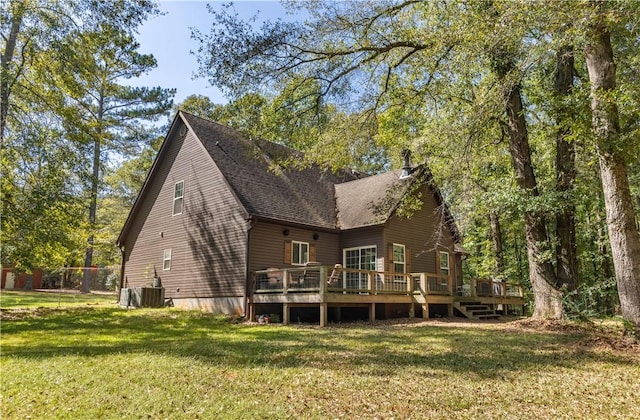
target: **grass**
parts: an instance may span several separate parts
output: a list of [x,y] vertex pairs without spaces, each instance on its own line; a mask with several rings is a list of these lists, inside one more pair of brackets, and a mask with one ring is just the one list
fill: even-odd
[[83,305],[99,305],[116,306],[116,294],[103,293],[97,294],[93,293],[87,294],[81,294],[77,292],[62,291],[62,292],[54,290],[43,292],[35,291],[31,292],[19,291],[7,291],[3,290],[0,294],[0,309],[33,308],[38,308],[65,307]]
[[222,317],[174,309],[134,310],[95,306],[87,307],[3,312],[1,365],[2,373],[2,419],[109,418],[339,418],[640,418],[639,392],[640,355],[637,347],[623,343],[619,323],[590,326],[575,324],[536,325],[521,321],[508,323],[476,323],[441,321],[404,321],[400,323],[360,323],[328,327],[243,324]]

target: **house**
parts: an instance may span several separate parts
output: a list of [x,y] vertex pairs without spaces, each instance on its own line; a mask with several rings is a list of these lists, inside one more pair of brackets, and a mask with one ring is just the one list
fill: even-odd
[[5,266],[3,265],[1,269],[0,284],[0,288],[5,289],[15,289],[30,290],[42,288],[44,275],[42,269],[36,269],[30,274],[19,272],[12,266]]
[[[400,178],[401,172],[395,171],[373,176],[361,176],[350,171],[331,173],[315,167],[296,169],[281,163],[300,156],[297,152],[280,145],[247,136],[229,128],[184,112],[178,112],[118,239],[123,257],[121,287],[128,288],[162,283],[166,299],[176,306],[253,317],[260,314],[277,314],[285,322],[314,315],[323,325],[329,319],[340,319],[363,314],[370,318],[414,315],[427,317],[439,311],[452,316],[457,294],[462,289],[460,234],[428,170],[420,165],[411,176]],[[402,208],[417,207],[410,218],[402,217]],[[400,205],[404,201],[413,201],[413,205]]]

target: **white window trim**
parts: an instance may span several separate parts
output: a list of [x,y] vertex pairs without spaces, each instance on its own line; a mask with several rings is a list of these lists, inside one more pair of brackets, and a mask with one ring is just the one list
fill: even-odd
[[[172,249],[170,248],[168,249],[164,249],[163,254],[163,271],[170,271],[171,267],[172,259]],[[167,263],[168,261],[168,269],[167,266],[166,261]]]
[[[310,246],[308,242],[296,241],[291,241],[291,265],[296,266],[304,266],[309,262],[310,254],[309,256],[310,250]],[[294,259],[294,250],[298,245],[298,247],[301,245],[305,245],[307,250],[306,255],[307,262],[296,262]]]
[[[347,252],[356,250],[360,251],[360,258],[362,255],[361,251],[364,249],[373,249],[375,253],[374,256],[374,266],[373,271],[377,270],[378,258],[378,249],[377,245],[369,245],[365,246],[361,246],[355,247],[343,248],[343,268],[349,268],[347,262]],[[364,278],[366,274],[362,273],[350,273],[344,270],[343,275],[344,288],[348,286],[347,285],[349,275],[355,276],[357,277],[356,281],[361,285],[367,284]],[[358,269],[363,269],[360,265],[361,259],[358,264],[359,265]],[[350,281],[354,281],[353,279]]]
[[[174,185],[173,194],[174,192],[172,211],[172,215],[174,216],[183,214],[184,210],[184,196],[185,188],[184,184],[185,184],[184,180],[175,183]],[[176,197],[176,188],[178,184],[182,184],[182,194],[180,197]],[[180,212],[176,213],[175,211],[176,201],[180,199],[182,202]]]
[[[439,251],[439,257],[440,273],[443,273],[443,269],[447,271],[447,276],[451,274],[450,259],[450,257],[449,252],[443,251]],[[444,261],[446,260],[446,267],[443,266],[443,261]],[[446,259],[444,259],[443,260],[443,255],[446,255]]]
[[[369,245],[367,246],[361,246],[355,247],[343,248],[343,267],[347,268],[346,267],[346,253],[349,251],[367,249],[371,248],[375,249],[375,262],[377,267],[377,257],[378,259],[377,245]],[[376,270],[376,268],[373,269]]]
[[[392,257],[393,271],[399,273],[406,273],[406,247],[404,244],[392,243]],[[395,261],[395,247],[401,247],[403,250],[403,261]],[[402,276],[394,277],[394,281],[399,282],[406,282],[406,277]],[[395,265],[400,264],[404,267],[402,272],[395,271]]]

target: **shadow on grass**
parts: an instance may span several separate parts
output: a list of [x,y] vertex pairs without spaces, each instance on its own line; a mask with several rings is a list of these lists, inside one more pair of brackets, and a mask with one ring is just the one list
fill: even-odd
[[193,358],[207,363],[233,368],[268,366],[279,368],[305,367],[340,370],[348,368],[356,372],[384,376],[394,376],[399,369],[413,369],[424,375],[439,375],[451,372],[488,377],[497,377],[516,370],[539,370],[548,367],[574,368],[586,361],[627,364],[635,359],[621,355],[591,351],[578,345],[584,337],[579,334],[562,334],[478,328],[423,325],[403,329],[365,325],[328,329],[236,324],[222,317],[199,313],[170,310],[141,310],[131,311],[109,308],[76,308],[63,310],[42,310],[11,319],[6,312],[2,324],[2,358],[53,358],[71,355],[91,357],[114,354],[154,354]]

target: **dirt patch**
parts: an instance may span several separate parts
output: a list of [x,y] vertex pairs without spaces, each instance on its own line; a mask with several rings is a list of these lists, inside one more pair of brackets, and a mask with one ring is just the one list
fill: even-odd
[[[613,351],[640,355],[640,342],[633,337],[626,335],[622,323],[614,320],[601,321],[597,320],[591,323],[582,322],[536,319],[516,317],[503,317],[497,320],[486,321],[461,318],[442,318],[434,319],[406,318],[382,320],[377,320],[372,323],[365,321],[358,321],[335,324],[330,324],[325,328],[332,329],[345,329],[363,326],[367,325],[372,328],[413,328],[427,326],[438,326],[450,328],[470,328],[486,330],[517,332],[535,332],[551,334],[568,335],[579,337],[573,344],[567,344],[577,349],[604,351]],[[321,328],[317,325],[300,324],[298,328]]]
[[630,352],[640,354],[640,343],[638,339],[626,333],[624,327],[620,322],[613,321],[575,322],[558,320],[536,319],[527,318],[513,322],[510,325],[516,329],[558,333],[563,334],[579,335],[583,337],[576,345],[580,347],[590,348],[600,350],[611,350],[623,352]]

